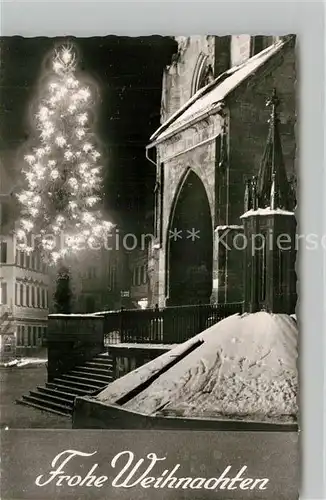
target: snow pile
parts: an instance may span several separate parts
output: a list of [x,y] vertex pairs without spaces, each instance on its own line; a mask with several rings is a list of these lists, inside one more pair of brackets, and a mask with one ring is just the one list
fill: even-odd
[[196,337],[204,341],[201,345],[157,378],[151,385],[125,404],[124,408],[146,414],[211,418],[226,418],[267,421],[294,421],[297,415],[297,340],[298,334],[296,322],[289,315],[261,312],[253,314],[234,315],[214,325]]
[[1,366],[6,367],[14,367],[12,366],[20,367],[24,367],[28,365],[38,365],[47,363],[47,359],[43,358],[21,358],[19,359],[15,359],[5,363],[2,363]]

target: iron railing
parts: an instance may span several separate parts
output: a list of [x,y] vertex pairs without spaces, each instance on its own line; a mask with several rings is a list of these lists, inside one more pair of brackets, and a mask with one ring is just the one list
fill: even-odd
[[237,303],[172,306],[167,307],[141,310],[125,309],[100,314],[104,316],[104,341],[105,345],[120,343],[174,344],[184,342],[214,324],[227,317],[237,313],[242,313],[243,307],[243,303]]

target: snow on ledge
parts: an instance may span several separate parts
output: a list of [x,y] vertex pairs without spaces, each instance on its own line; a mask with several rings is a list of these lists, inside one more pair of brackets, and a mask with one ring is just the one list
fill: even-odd
[[215,230],[216,231],[230,229],[243,229],[243,225],[238,225],[232,224],[234,225],[221,225],[216,227]]
[[263,209],[259,208],[255,210],[252,209],[248,211],[241,216],[240,215],[240,219],[247,218],[253,216],[259,216],[280,215],[288,215],[295,216],[294,212],[285,210],[278,208],[273,210],[269,207]]
[[76,313],[68,314],[64,314],[58,313],[60,314],[50,314],[49,313],[48,318],[55,318],[53,319],[60,318],[76,318],[76,319],[81,317],[86,318],[97,318],[102,317],[99,315],[104,313],[92,313],[80,314]]
[[108,344],[108,347],[112,348],[135,349],[150,349],[167,350],[167,351],[172,349],[178,346],[180,344],[161,344],[139,343],[111,343],[113,344]]

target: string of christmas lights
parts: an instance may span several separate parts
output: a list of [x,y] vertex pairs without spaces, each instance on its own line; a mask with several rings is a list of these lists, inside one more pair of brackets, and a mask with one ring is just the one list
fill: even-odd
[[100,161],[101,155],[95,145],[95,135],[88,124],[92,95],[89,87],[84,85],[76,78],[77,58],[72,47],[64,46],[54,52],[53,62],[53,75],[42,97],[35,117],[39,146],[33,147],[31,153],[25,156],[23,172],[27,186],[17,195],[21,206],[21,217],[17,231],[18,247],[27,253],[33,250],[29,243],[31,234],[39,234],[38,244],[41,252],[51,264],[70,254],[78,251],[103,239],[109,233],[113,226],[110,222],[103,221],[101,212],[95,208],[99,204],[102,182]]

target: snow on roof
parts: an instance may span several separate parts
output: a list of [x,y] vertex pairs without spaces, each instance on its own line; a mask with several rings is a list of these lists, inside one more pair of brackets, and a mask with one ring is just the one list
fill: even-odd
[[238,418],[265,421],[294,421],[297,413],[296,397],[297,393],[297,342],[298,332],[296,322],[287,314],[270,314],[266,312],[259,312],[254,314],[234,315],[219,322],[200,334],[134,371],[115,381],[95,398],[105,404],[115,404],[118,400],[157,373],[174,357],[178,356],[202,339],[201,344],[160,375],[146,388],[138,393],[123,405],[124,409],[150,415],[195,417],[206,418]]
[[270,207],[266,207],[268,208],[259,208],[255,210],[252,209],[248,211],[241,216],[240,217],[241,219],[250,217],[251,216],[256,215],[260,216],[277,215],[295,215],[294,212],[289,211],[278,208],[272,210]]
[[274,55],[279,52],[286,42],[281,40],[265,49],[242,64],[232,68],[221,75],[213,82],[199,91],[183,106],[175,113],[150,137],[150,141],[160,142],[172,134],[192,120],[198,119],[207,112],[218,111],[223,100],[236,88]]

